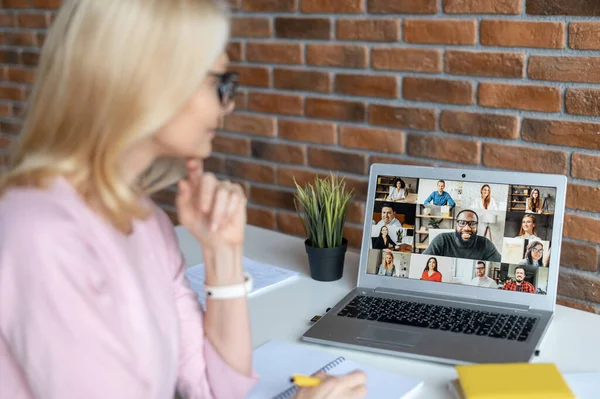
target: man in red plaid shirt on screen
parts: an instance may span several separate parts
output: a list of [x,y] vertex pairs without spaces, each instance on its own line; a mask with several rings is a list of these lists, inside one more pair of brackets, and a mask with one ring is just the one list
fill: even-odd
[[510,281],[505,284],[502,289],[505,290],[525,292],[532,293],[536,293],[536,289],[530,282],[524,281],[525,275],[525,270],[522,266],[518,266],[515,270],[515,277],[516,281]]

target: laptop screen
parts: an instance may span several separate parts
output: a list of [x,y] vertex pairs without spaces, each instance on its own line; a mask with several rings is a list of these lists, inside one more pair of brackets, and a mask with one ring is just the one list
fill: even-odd
[[547,293],[550,251],[555,208],[556,188],[527,185],[489,184],[474,182],[422,179],[397,176],[379,175],[377,179],[368,256],[367,273],[392,278],[404,278],[480,287],[484,289],[496,289],[541,294]]

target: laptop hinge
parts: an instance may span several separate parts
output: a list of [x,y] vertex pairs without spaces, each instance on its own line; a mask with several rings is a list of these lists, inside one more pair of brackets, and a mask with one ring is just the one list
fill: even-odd
[[430,299],[441,301],[447,301],[453,303],[459,303],[473,305],[479,305],[491,307],[495,307],[505,309],[511,309],[521,311],[528,311],[532,309],[530,306],[526,305],[486,300],[476,296],[445,294],[430,294],[414,291],[392,289],[385,287],[379,287],[374,290],[374,292],[382,294],[398,295],[424,299]]

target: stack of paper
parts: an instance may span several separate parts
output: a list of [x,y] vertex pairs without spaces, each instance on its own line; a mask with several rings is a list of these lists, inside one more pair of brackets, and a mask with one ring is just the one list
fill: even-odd
[[[253,277],[253,288],[250,294],[255,294],[268,288],[271,288],[297,276],[299,273],[286,269],[261,263],[243,256],[243,267],[245,271]],[[205,309],[205,298],[204,287],[205,271],[204,264],[202,263],[197,265],[188,267],[185,272],[191,287],[198,295],[199,300]]]

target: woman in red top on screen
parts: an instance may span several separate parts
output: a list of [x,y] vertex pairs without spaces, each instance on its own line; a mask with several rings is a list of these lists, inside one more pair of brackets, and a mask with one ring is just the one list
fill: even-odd
[[426,266],[422,274],[421,280],[440,282],[442,282],[442,274],[438,270],[438,263],[436,257],[431,257],[428,261]]

